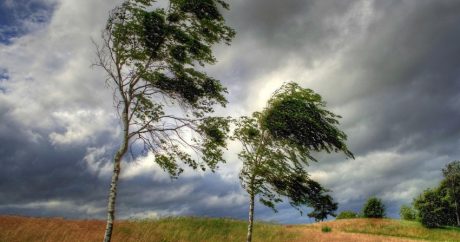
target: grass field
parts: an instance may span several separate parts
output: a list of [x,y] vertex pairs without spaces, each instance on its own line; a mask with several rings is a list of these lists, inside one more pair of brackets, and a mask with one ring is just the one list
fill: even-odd
[[[265,223],[256,223],[254,233],[254,242],[281,242],[332,241],[351,242],[358,241],[380,242],[413,241],[460,241],[460,229],[425,229],[418,223],[387,219],[350,219],[319,223],[308,225],[280,225]],[[121,221],[116,223],[113,237],[113,241],[141,241],[176,242],[240,242],[245,241],[246,231],[246,222],[222,218],[182,218],[166,218],[158,220],[143,220]],[[69,220],[58,218],[31,218],[12,216],[0,216],[0,242],[55,241],[65,242],[76,241],[101,241],[105,226],[104,221],[92,220]],[[332,232],[321,232],[324,225],[332,228]]]
[[391,238],[396,238],[429,241],[460,241],[460,228],[427,229],[417,222],[389,219],[347,219],[345,220],[337,220],[329,222],[325,222],[304,226],[308,229],[318,230],[320,227],[325,226],[331,227],[333,231],[338,231],[347,233],[386,236],[391,236]]
[[[141,242],[146,241],[171,242],[190,242],[201,241],[206,242],[229,241],[244,241],[246,234],[246,223],[235,220],[220,218],[200,218],[181,217],[177,218],[166,218],[158,220],[145,220],[123,221],[116,222],[113,237],[113,241],[137,241]],[[0,216],[0,242],[57,241],[67,242],[74,241],[102,241],[105,225],[105,221],[89,220],[68,220],[57,218],[30,218],[11,216]],[[297,234],[292,232],[286,228],[278,225],[262,223],[256,223],[255,228],[254,241],[293,241]]]

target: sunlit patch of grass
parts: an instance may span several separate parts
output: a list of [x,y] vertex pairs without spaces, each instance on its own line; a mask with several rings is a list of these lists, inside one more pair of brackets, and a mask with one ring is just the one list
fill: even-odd
[[[126,226],[128,225],[133,228],[133,234],[137,234],[136,241],[151,241],[151,237],[164,241],[188,241],[192,242],[197,241],[245,241],[247,225],[245,222],[226,218],[203,218],[181,217],[174,217],[172,218],[165,218],[158,220],[143,220],[123,222],[122,225]],[[296,236],[295,234],[288,232],[284,227],[273,224],[255,222],[254,231],[254,241],[288,241]],[[123,238],[128,240],[131,238]]]
[[340,231],[352,233],[357,233],[381,235],[415,239],[419,239],[433,241],[460,241],[460,229],[454,227],[434,229],[429,229],[422,226],[419,222],[388,219],[352,219],[348,220],[340,220],[323,223]]

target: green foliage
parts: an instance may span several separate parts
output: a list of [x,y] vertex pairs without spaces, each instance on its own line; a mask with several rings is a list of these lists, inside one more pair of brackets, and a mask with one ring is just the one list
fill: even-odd
[[349,158],[354,156],[348,149],[345,143],[347,137],[345,133],[339,130],[337,126],[339,123],[337,119],[339,116],[325,109],[325,104],[320,95],[315,93],[310,89],[301,88],[298,84],[292,82],[284,85],[278,90],[274,94],[268,103],[268,107],[265,110],[260,120],[262,128],[268,131],[275,139],[283,141],[299,150],[306,151],[320,151],[333,152],[343,151]]
[[450,203],[454,210],[456,222],[456,226],[460,226],[460,161],[453,161],[446,165],[446,166],[442,171],[444,176],[444,180],[443,182],[445,186],[446,194]]
[[[354,157],[344,143],[347,136],[336,127],[338,121],[334,119],[338,116],[324,109],[325,105],[320,96],[309,89],[300,88],[296,83],[287,83],[275,92],[263,112],[256,112],[250,117],[241,117],[236,123],[233,138],[241,142],[244,149],[239,153],[239,157],[243,162],[243,167],[240,174],[241,183],[248,193],[259,196],[260,202],[276,211],[275,207],[277,203],[283,201],[283,197],[287,198],[292,206],[302,212],[303,206],[312,207],[313,211],[307,215],[318,221],[325,219],[329,215],[335,216],[334,212],[337,208],[337,204],[322,186],[310,178],[305,168],[311,160],[315,160],[309,152],[316,151],[343,151],[348,157]],[[291,127],[298,128],[300,123],[311,119],[315,120],[305,124],[308,128],[298,130],[294,134],[289,132]],[[308,138],[310,143],[300,142],[300,137]],[[294,102],[285,102],[285,100],[294,100]],[[326,122],[318,121],[325,118]],[[321,122],[316,126],[314,122]],[[305,112],[305,106],[309,111]],[[282,118],[277,118],[278,114]]]
[[417,212],[412,206],[406,205],[402,205],[399,212],[400,216],[401,219],[406,220],[413,221],[417,219]]
[[430,228],[448,226],[460,226],[459,215],[459,209],[458,205],[460,201],[460,161],[453,161],[446,165],[446,167],[442,170],[444,178],[440,183],[438,187],[426,190],[416,198],[414,200],[413,204],[418,213],[418,218],[423,225]]
[[446,226],[451,226],[455,225],[455,210],[447,194],[445,187],[441,185],[441,186],[435,189],[428,189],[424,191],[421,195],[414,200],[414,208],[417,209],[420,222],[425,226],[429,228],[439,227]]
[[372,197],[368,199],[363,208],[363,216],[366,218],[384,218],[385,216],[385,207],[381,199],[374,197]]
[[332,228],[328,226],[323,226],[321,229],[322,232],[327,233],[332,232]]
[[[226,106],[227,101],[225,97],[226,90],[219,81],[207,75],[201,66],[216,63],[211,46],[223,42],[228,44],[235,34],[234,30],[225,25],[225,21],[220,11],[229,7],[224,0],[170,0],[168,7],[162,8],[157,5],[155,0],[127,0],[111,12],[103,36],[103,45],[97,48],[98,61],[96,65],[101,66],[107,73],[109,82],[115,91],[115,99],[124,127],[125,137],[133,143],[142,145],[145,152],[153,152],[157,163],[174,178],[184,170],[176,163],[180,161],[195,169],[208,167],[213,170],[222,159],[222,150],[226,145],[228,129],[228,119],[222,118],[206,117],[214,111],[214,105]],[[190,148],[195,153],[203,155],[202,162],[191,156]]]
[[357,218],[360,216],[355,212],[350,210],[347,210],[340,212],[338,216],[337,215],[336,219],[350,219]]
[[335,217],[336,216],[335,211],[336,211],[338,207],[338,203],[334,202],[332,197],[328,194],[323,194],[323,191],[319,190],[321,191],[316,196],[313,196],[307,204],[314,209],[313,210],[313,211],[307,214],[308,217],[314,218],[316,222],[317,222],[325,220],[329,216]]

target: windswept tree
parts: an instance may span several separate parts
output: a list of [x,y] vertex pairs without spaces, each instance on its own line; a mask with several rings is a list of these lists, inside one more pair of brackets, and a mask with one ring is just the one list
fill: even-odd
[[107,83],[114,89],[114,100],[119,115],[122,131],[121,144],[114,157],[113,163],[114,167],[109,191],[107,222],[104,241],[110,241],[113,227],[117,182],[121,169],[120,165],[122,159],[132,145],[143,148],[143,153],[152,152],[156,163],[173,177],[179,176],[183,169],[180,162],[195,169],[215,169],[217,164],[222,161],[222,150],[226,145],[228,123],[226,119],[208,116],[213,110],[213,106],[226,104],[225,89],[219,81],[207,75],[202,67],[216,62],[211,49],[214,44],[221,42],[229,44],[235,33],[225,22],[220,10],[229,8],[228,4],[222,0],[170,0],[166,7],[162,7],[154,0],[127,0],[111,12],[102,35],[102,45],[96,44],[97,58],[96,65],[104,69],[107,74]]
[[320,221],[333,213],[338,208],[336,204],[321,185],[310,178],[305,168],[312,161],[317,161],[310,153],[325,151],[329,153],[343,151],[347,157],[354,157],[345,144],[346,134],[337,128],[339,116],[325,109],[325,105],[320,96],[309,89],[305,89],[292,82],[284,85],[274,93],[263,112],[256,112],[250,117],[242,117],[237,120],[233,138],[241,142],[243,149],[238,155],[243,162],[243,167],[240,173],[240,182],[249,195],[249,219],[247,241],[251,242],[253,228],[255,197],[259,197],[260,202],[276,211],[275,205],[287,198],[292,206],[302,212],[304,206],[311,207],[315,210],[308,215]]

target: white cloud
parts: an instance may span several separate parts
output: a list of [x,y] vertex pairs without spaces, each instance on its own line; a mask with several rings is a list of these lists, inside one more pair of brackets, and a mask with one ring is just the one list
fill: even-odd
[[245,206],[248,202],[248,197],[246,194],[242,193],[232,192],[233,193],[229,193],[222,196],[212,195],[208,197],[202,199],[203,204],[210,208],[222,208],[240,206]]
[[110,132],[114,134],[117,134],[115,127],[109,125],[114,118],[111,114],[99,109],[100,110],[79,110],[75,112],[67,112],[65,111],[52,113],[53,120],[59,125],[65,127],[65,132],[51,132],[49,136],[52,144],[59,145],[90,143],[96,136],[102,132]]
[[90,204],[78,204],[73,201],[52,199],[45,201],[39,201],[21,204],[14,204],[0,205],[0,208],[30,209],[42,210],[55,211],[59,211],[66,210],[70,212],[79,213],[83,213],[88,216],[93,216],[102,212],[107,208],[101,207]]
[[110,154],[108,154],[109,146],[104,146],[100,147],[91,147],[87,148],[85,156],[83,160],[85,163],[87,168],[91,174],[95,174],[103,178],[107,178],[111,176],[113,168],[113,166],[110,158]]
[[63,122],[75,129],[79,124],[70,123],[70,119],[62,119],[62,114],[67,113],[95,112],[97,116],[103,109],[109,113],[113,113],[111,91],[105,87],[103,73],[99,70],[92,70],[90,66],[94,55],[94,49],[91,43],[91,37],[96,38],[105,21],[108,11],[114,5],[97,1],[63,1],[59,2],[49,24],[41,29],[19,38],[10,45],[2,46],[0,53],[0,65],[8,71],[10,77],[8,82],[2,84],[7,91],[0,97],[7,102],[10,109],[10,114],[18,122],[30,128],[38,128],[53,129],[56,123]]
[[364,199],[370,196],[380,196],[389,201],[410,201],[416,195],[428,187],[436,185],[441,175],[439,165],[449,158],[443,156],[437,157],[431,154],[424,152],[409,152],[401,153],[396,150],[389,150],[385,151],[376,151],[361,156],[357,156],[355,160],[348,160],[343,162],[331,164],[325,163],[313,164],[311,175],[313,179],[316,179],[332,190],[335,197],[340,203],[346,203],[350,201]]
[[158,182],[163,181],[171,180],[170,176],[159,167],[155,162],[155,156],[150,152],[147,156],[143,156],[129,163],[125,162],[122,163],[123,168],[123,172],[121,174],[121,179],[130,180],[140,176],[144,176],[151,177],[152,181]]

